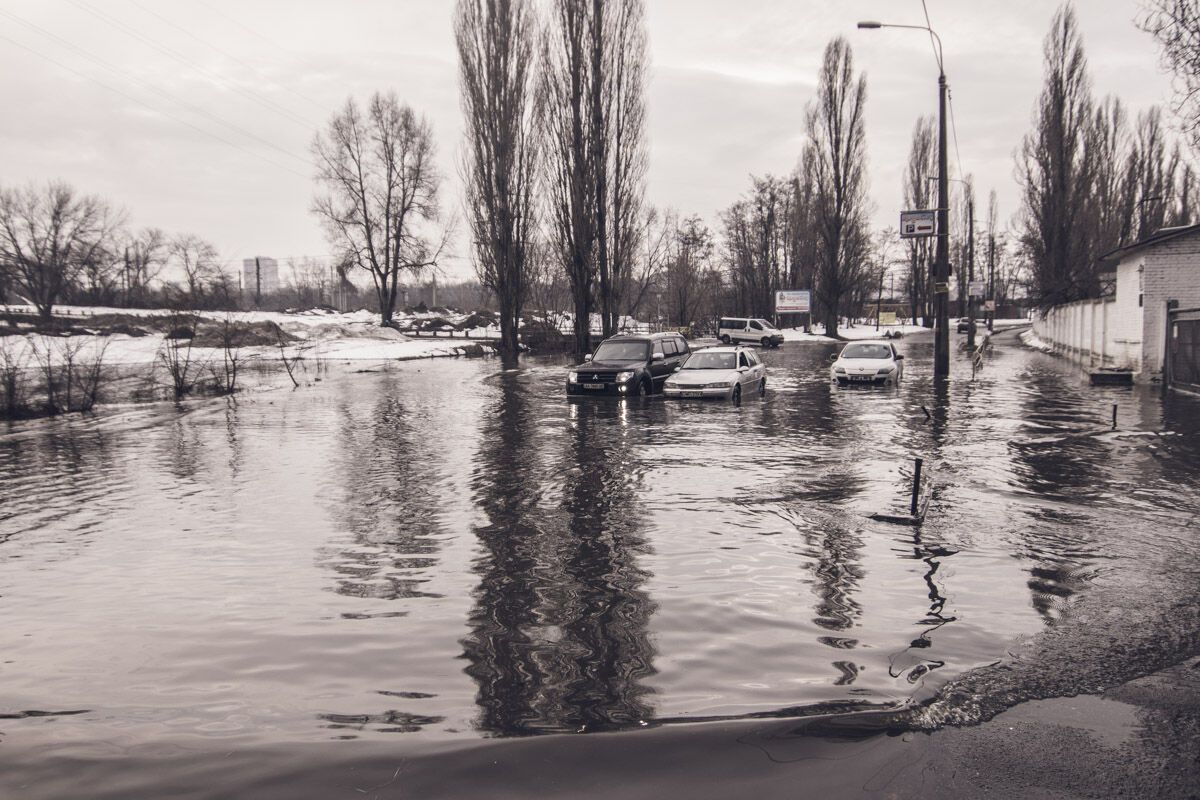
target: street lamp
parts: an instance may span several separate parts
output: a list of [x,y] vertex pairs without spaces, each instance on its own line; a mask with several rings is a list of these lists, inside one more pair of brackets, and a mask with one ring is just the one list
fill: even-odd
[[948,240],[949,234],[949,209],[946,117],[947,88],[940,37],[929,26],[889,24],[876,21],[861,21],[856,25],[860,29],[898,28],[928,31],[936,45],[935,55],[939,69],[938,86],[939,98],[938,184],[937,230],[936,239],[934,289],[935,333],[934,379],[949,377],[949,362],[948,295],[950,278]]

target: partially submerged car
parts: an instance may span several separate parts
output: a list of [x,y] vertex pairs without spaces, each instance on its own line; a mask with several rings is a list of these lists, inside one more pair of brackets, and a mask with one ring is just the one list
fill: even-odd
[[862,341],[848,344],[839,354],[831,357],[833,362],[830,368],[831,382],[843,386],[855,384],[878,385],[895,385],[901,380],[903,373],[903,355],[897,353],[893,344],[888,341]]
[[766,367],[753,349],[739,346],[718,346],[698,350],[691,354],[679,369],[667,379],[663,390],[666,397],[689,398],[720,398],[738,400],[745,394],[753,392],[763,396],[766,389]]
[[679,333],[656,333],[643,335],[618,335],[603,341],[593,353],[584,357],[584,363],[570,368],[567,378],[566,391],[568,395],[601,394],[623,396],[635,396],[646,395],[662,388],[663,383],[691,352],[687,341]]

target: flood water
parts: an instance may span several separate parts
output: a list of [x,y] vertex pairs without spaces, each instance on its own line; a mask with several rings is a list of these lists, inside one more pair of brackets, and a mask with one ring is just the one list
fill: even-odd
[[[961,352],[951,387],[939,397],[932,387],[930,342],[903,342],[907,374],[900,389],[837,389],[826,382],[829,346],[793,343],[767,353],[768,395],[741,403],[563,397],[563,360],[533,356],[510,370],[494,359],[409,362],[358,375],[353,364],[298,390],[263,391],[226,401],[111,407],[94,417],[20,423],[0,435],[0,769],[2,785],[21,797],[61,796],[71,779],[52,775],[56,757],[119,769],[123,758],[150,757],[159,765],[140,790],[167,793],[189,783],[168,768],[174,754],[302,750],[314,764],[383,744],[391,753],[435,753],[471,739],[615,731],[632,738],[666,726],[919,706],[1033,643],[1029,684],[1106,655],[1085,645],[1088,628],[1073,611],[1095,601],[1110,610],[1106,637],[1129,670],[1187,656],[1196,636],[1170,609],[1196,603],[1200,574],[1200,400],[1139,390],[1090,388],[1078,370],[1004,335],[975,381]],[[923,457],[937,488],[921,527],[874,522],[868,515],[906,505],[913,457]],[[974,694],[1015,696],[993,682]],[[272,783],[264,765],[254,779]]]

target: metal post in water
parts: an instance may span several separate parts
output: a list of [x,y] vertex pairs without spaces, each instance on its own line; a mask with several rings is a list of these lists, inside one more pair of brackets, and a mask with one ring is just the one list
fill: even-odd
[[1113,403],[1112,410],[1112,429],[1116,430],[1117,426],[1117,421],[1118,405]]
[[916,517],[918,513],[923,459],[917,457],[914,462],[914,472],[910,510],[911,516]]

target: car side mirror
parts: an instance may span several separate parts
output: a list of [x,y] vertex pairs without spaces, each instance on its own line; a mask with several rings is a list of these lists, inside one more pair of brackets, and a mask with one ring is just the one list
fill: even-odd
[[681,371],[681,366],[676,366],[673,370],[673,372],[677,372]]
[[586,354],[582,357],[585,362],[593,360],[592,359],[592,355],[590,354]]
[[740,373],[745,372],[749,370],[749,366],[738,366],[737,371]]
[[652,361],[661,361],[665,359],[664,353],[660,352],[655,352],[652,356]]
[[904,356],[901,354],[896,354],[894,358],[895,358],[896,361],[900,361],[904,359]]

